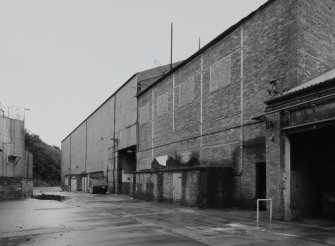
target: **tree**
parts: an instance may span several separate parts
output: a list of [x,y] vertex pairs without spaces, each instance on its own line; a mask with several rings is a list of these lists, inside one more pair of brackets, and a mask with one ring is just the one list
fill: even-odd
[[25,134],[25,141],[26,149],[32,153],[34,158],[33,167],[33,173],[34,181],[41,181],[46,183],[49,185],[60,185],[61,157],[61,153],[60,149],[56,146],[51,146],[42,141],[39,136],[35,134],[31,134],[26,131]]

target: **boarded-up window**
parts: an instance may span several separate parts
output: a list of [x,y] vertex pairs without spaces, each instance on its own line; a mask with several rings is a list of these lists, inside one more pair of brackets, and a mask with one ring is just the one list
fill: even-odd
[[222,59],[210,67],[210,90],[211,92],[216,90],[229,84],[230,82],[230,62],[231,64],[230,56],[226,57],[227,58]]
[[149,104],[146,104],[146,105],[140,108],[139,111],[139,123],[142,124],[149,122],[150,117],[149,114]]
[[194,97],[194,78],[192,77],[184,82],[180,85],[180,89],[179,98],[180,106],[187,104],[193,101]]
[[157,98],[157,117],[158,117],[168,112],[168,93],[166,93],[162,95]]

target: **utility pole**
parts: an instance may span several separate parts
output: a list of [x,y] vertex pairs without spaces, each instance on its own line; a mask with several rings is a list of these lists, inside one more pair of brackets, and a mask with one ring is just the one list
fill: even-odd
[[173,24],[171,21],[171,44],[170,49],[171,47],[170,54],[170,70],[172,70],[173,56]]

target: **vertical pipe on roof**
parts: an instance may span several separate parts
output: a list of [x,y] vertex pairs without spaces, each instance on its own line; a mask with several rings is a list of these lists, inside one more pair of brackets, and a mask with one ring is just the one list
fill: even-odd
[[[118,173],[117,175],[118,170],[116,170],[117,164],[117,159],[116,142],[117,144],[116,135],[116,116],[116,95],[118,94],[115,94],[114,97],[114,114],[113,121],[114,125],[113,138],[114,158],[113,173],[113,185],[114,193],[117,193],[117,182],[115,182],[115,180],[117,181]],[[115,175],[115,169],[116,171],[116,178]]]
[[85,175],[87,171],[87,149],[88,145],[87,142],[88,138],[87,134],[88,132],[87,123],[87,119],[85,124],[86,126],[86,128],[85,132],[86,130],[85,136],[86,134],[85,139],[86,137],[85,142]]
[[72,156],[71,158],[72,154],[72,146],[71,148],[72,142],[72,138],[70,134],[70,170],[69,174],[71,175],[72,167]]
[[200,51],[201,47],[201,37],[199,35],[199,46],[198,48]]

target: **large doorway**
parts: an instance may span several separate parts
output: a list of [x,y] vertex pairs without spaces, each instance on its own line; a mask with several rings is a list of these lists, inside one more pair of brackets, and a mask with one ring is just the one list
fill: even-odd
[[335,218],[335,132],[335,126],[331,125],[313,130],[298,133],[290,134],[291,148],[291,179],[290,183],[291,189],[290,197],[291,203],[291,211],[293,218],[297,219],[302,218],[313,218],[317,217],[330,218]]
[[[260,163],[256,163],[256,199],[266,199],[266,163],[264,162]],[[260,202],[260,210],[266,210],[266,202]]]
[[130,188],[131,182],[133,178],[133,174],[136,170],[136,146],[133,146],[128,148],[118,151],[118,163],[119,167],[117,171],[117,187],[118,193],[125,194],[130,194]]

